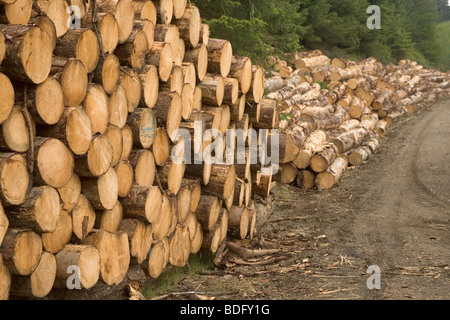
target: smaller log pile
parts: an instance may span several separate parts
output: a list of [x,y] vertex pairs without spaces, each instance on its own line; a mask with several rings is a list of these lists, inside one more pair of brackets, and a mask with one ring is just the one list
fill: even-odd
[[268,98],[276,100],[280,115],[280,128],[292,143],[288,156],[284,158],[281,173],[276,176],[276,180],[288,184],[294,184],[300,188],[309,190],[315,187],[319,189],[330,189],[338,182],[343,173],[348,167],[357,166],[368,160],[373,153],[379,148],[380,140],[386,137],[390,128],[396,123],[413,114],[440,98],[450,94],[450,75],[434,70],[428,70],[414,61],[402,60],[396,65],[383,65],[372,58],[357,62],[338,59],[330,59],[317,50],[310,52],[288,55],[285,61],[274,59],[273,69],[277,70],[272,78],[268,78],[265,83]]

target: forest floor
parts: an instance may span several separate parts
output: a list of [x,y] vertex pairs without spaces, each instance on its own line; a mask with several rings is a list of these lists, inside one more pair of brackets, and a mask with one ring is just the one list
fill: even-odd
[[[182,292],[192,292],[222,300],[254,299],[269,300],[338,299],[450,299],[450,100],[438,102],[395,126],[381,145],[380,149],[367,163],[346,172],[339,184],[329,191],[319,191],[304,192],[288,186],[278,186],[274,193],[274,210],[252,243],[256,248],[271,249],[280,249],[281,253],[264,258],[244,260],[229,252],[222,259],[223,266],[184,277],[167,292],[175,293],[171,298],[183,298]],[[367,272],[368,266],[380,267],[381,289],[369,289],[367,283],[370,276]],[[266,265],[244,265],[253,263]]]

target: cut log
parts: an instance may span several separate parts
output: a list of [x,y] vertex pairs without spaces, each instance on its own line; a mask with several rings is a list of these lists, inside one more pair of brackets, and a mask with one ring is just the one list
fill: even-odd
[[340,135],[336,138],[333,140],[333,144],[337,147],[338,153],[341,154],[345,153],[351,149],[357,147],[362,144],[362,143],[369,133],[365,128],[359,128],[347,132]]
[[245,111],[246,103],[246,97],[245,95],[241,95],[234,104],[230,105],[229,106],[231,114],[231,120],[236,121],[240,121],[243,119]]
[[86,68],[88,73],[92,72],[96,67],[99,61],[101,51],[99,41],[94,31],[87,29],[69,29],[64,35],[56,41],[56,46],[54,50],[54,55],[66,58],[76,58],[83,62]]
[[295,181],[297,177],[297,168],[294,164],[290,163],[286,163],[282,166],[281,177],[281,181],[279,181],[283,184],[289,184]]
[[133,2],[133,6],[135,14],[135,20],[138,19],[143,20],[147,20],[154,24],[155,25],[157,21],[157,11],[155,6],[152,1],[148,0],[136,0],[134,1]]
[[207,45],[208,55],[208,65],[207,69],[209,73],[220,74],[224,78],[226,78],[230,72],[233,54],[232,53],[232,47],[230,42],[226,40],[210,38]]
[[63,249],[69,242],[71,238],[73,229],[72,223],[72,219],[69,213],[65,210],[61,210],[58,221],[57,221],[55,230],[53,232],[45,233],[41,235],[43,245],[45,250],[51,253],[55,254]]
[[21,155],[7,154],[0,153],[0,196],[3,206],[18,205],[24,202],[26,198],[29,182],[29,174],[27,170],[26,161]]
[[181,68],[183,75],[183,83],[189,83],[191,87],[194,91],[196,87],[196,79],[197,79],[195,66],[193,63],[187,62],[183,62]]
[[153,108],[157,123],[166,128],[169,138],[174,142],[176,138],[177,130],[179,128],[182,116],[182,106],[181,97],[175,92],[160,92],[155,107]]
[[169,80],[166,82],[162,82],[160,83],[160,87],[161,91],[170,91],[168,92],[174,91],[181,95],[183,87],[184,81],[183,71],[181,67],[177,66],[173,66]]
[[224,79],[221,75],[215,74],[207,74],[202,82],[201,81],[198,85],[202,92],[202,99],[204,104],[215,106],[221,106],[224,98],[225,90],[225,83]]
[[[102,281],[109,285],[118,285],[124,278],[128,269],[128,265],[124,267],[124,260],[129,262],[130,256],[129,252],[128,239],[127,234],[123,237],[118,234],[106,232],[107,231],[97,230],[90,235],[83,243],[94,246],[98,250],[100,258],[100,277]],[[119,251],[121,254],[117,254]]]
[[37,137],[35,143],[35,149],[37,164],[37,170],[34,171],[35,175],[35,179],[34,180],[37,185],[47,184],[55,188],[60,188],[66,185],[69,181],[72,175],[72,172],[74,168],[74,159],[71,151],[58,139]]
[[148,50],[152,50],[153,44],[155,40],[155,24],[152,22],[146,19],[142,20],[135,20],[134,23],[134,28],[137,29],[142,30],[146,35],[148,47]]
[[88,200],[94,209],[101,210],[105,209],[110,210],[114,207],[118,199],[118,180],[116,172],[113,168],[109,168],[107,172],[98,178],[86,178],[81,180],[82,186],[82,194],[85,195]]
[[161,240],[167,236],[172,223],[172,219],[174,214],[174,209],[173,204],[169,196],[163,195],[162,198],[161,212],[156,220],[152,225],[153,227],[153,238],[157,240]]
[[90,120],[92,133],[96,133],[103,134],[106,130],[108,126],[109,120],[108,99],[107,95],[101,84],[90,84],[89,86],[84,104],[84,108]]
[[30,135],[25,116],[23,114],[20,106],[14,106],[8,118],[3,122],[2,129],[2,136],[0,136],[0,150],[4,151],[23,152],[27,152],[30,146]]
[[101,57],[99,63],[97,67],[93,73],[93,81],[99,84],[102,84],[104,89],[107,94],[111,94],[117,90],[119,84],[120,78],[120,63],[118,58],[114,54],[110,54],[105,57]]
[[[0,92],[0,125],[8,118],[12,111],[14,105],[15,95],[13,86],[11,82],[7,76],[0,72],[0,85],[2,89]],[[1,29],[0,32],[1,35]]]
[[41,237],[37,234],[31,231],[12,228],[9,228],[3,240],[2,246],[0,249],[0,253],[3,258],[4,263],[12,274],[26,276],[32,274],[38,266],[42,252],[42,244]]
[[386,121],[382,120],[381,120],[379,121],[378,121],[375,127],[375,131],[380,137],[384,138],[386,135],[388,131],[388,124]]
[[129,195],[126,197],[120,200],[122,204],[123,208],[123,214],[125,217],[134,218],[138,217],[147,221],[153,224],[157,221],[161,212],[162,202],[163,200],[161,192],[159,188],[155,186],[151,187],[142,187],[134,185]]
[[60,213],[60,197],[57,191],[53,188],[48,186],[42,187],[35,187],[30,190],[24,203],[22,203],[19,207],[9,208],[9,216],[11,225],[17,228],[25,228],[32,229],[39,233],[46,232],[51,232],[55,231],[56,226]]
[[117,21],[115,17],[112,13],[106,13],[100,18],[100,22],[98,23],[98,27],[101,39],[102,48],[102,52],[107,55],[113,53],[117,46],[119,41],[119,29]]
[[143,107],[153,108],[155,105],[158,97],[159,87],[159,82],[158,69],[156,66],[150,65],[151,66],[146,66],[143,72],[140,76],[140,80],[142,85],[143,97],[140,106]]
[[152,226],[141,221],[134,219],[124,219],[120,225],[119,229],[124,232],[127,233],[130,244],[130,255],[135,258],[139,264],[143,263],[147,257],[151,247],[153,241],[152,234]]
[[295,68],[297,69],[308,68],[317,68],[329,65],[331,60],[327,56],[323,55],[307,58],[303,58],[296,60],[295,64]]
[[30,81],[37,84],[41,83],[47,79],[52,65],[52,56],[53,46],[51,36],[40,28],[36,26],[24,25],[26,26],[14,25],[0,25],[0,31],[5,37],[6,51],[7,53],[2,62],[2,67],[1,71],[7,74],[11,79],[23,81]]
[[368,159],[371,155],[372,154],[370,148],[367,146],[361,146],[353,151],[349,156],[348,158],[349,162],[349,164],[353,166],[357,166],[368,160]]
[[259,129],[273,129],[278,127],[279,116],[278,109],[276,101],[267,99],[262,99],[256,108],[257,112],[259,111],[259,117],[257,122],[253,123],[254,128]]
[[170,45],[172,52],[172,57],[175,62],[175,58],[178,52],[178,48],[180,35],[177,26],[173,25],[157,24],[155,26],[155,30],[154,41],[170,44]]
[[315,185],[315,180],[316,176],[315,175],[312,171],[308,170],[299,170],[298,175],[296,181],[297,185],[302,189],[307,191],[312,189]]
[[79,178],[74,172],[69,181],[64,187],[58,188],[58,192],[60,196],[62,204],[62,208],[67,211],[71,212],[78,201],[79,196],[81,192],[81,183]]
[[111,94],[108,105],[109,116],[109,120],[110,124],[116,125],[120,130],[125,125],[127,120],[128,114],[128,101],[125,89],[120,85],[119,85],[116,91]]
[[2,257],[2,255],[0,255],[0,300],[8,300],[9,298],[10,289],[11,283],[11,276],[10,272],[8,268],[4,263]]
[[118,183],[118,196],[123,198],[124,197],[128,196],[128,195],[131,191],[134,181],[134,172],[132,167],[128,160],[121,160],[115,167],[116,175],[117,173]]
[[56,277],[56,272],[57,266],[55,257],[50,253],[44,252],[41,256],[37,267],[30,276],[14,276],[12,280],[11,295],[30,298],[43,298],[51,291]]
[[[92,246],[86,245],[76,245],[70,244],[65,246],[62,251],[55,255],[57,267],[56,272],[56,278],[55,287],[67,288],[69,284],[74,285],[74,282],[69,282],[69,278],[72,276],[74,271],[78,270],[77,278],[81,287],[81,288],[88,289],[92,288],[98,281],[100,276],[100,255],[97,249]],[[77,269],[73,270],[73,266],[77,266]]]
[[111,142],[112,150],[112,156],[111,165],[112,167],[116,165],[119,161],[122,153],[123,145],[123,138],[121,130],[116,126],[114,125],[109,125],[106,131],[105,130],[105,135],[109,140]]
[[219,218],[220,213],[220,209],[222,205],[222,201],[218,197],[207,195],[202,195],[200,199],[199,205],[196,211],[197,220],[198,220],[204,230],[208,232],[213,230]]
[[311,160],[311,161],[310,165],[314,172],[319,173],[320,173],[327,170],[338,156],[338,151],[337,147],[333,144],[333,145],[326,146],[323,150],[314,156]]
[[[2,17],[2,23],[8,23],[12,25],[15,24],[20,25],[24,25],[28,24],[31,17],[32,11],[33,2],[30,0],[17,0],[10,3],[4,3],[4,12],[5,18]],[[9,2],[11,1],[6,1]]]
[[91,145],[87,153],[87,155],[76,159],[74,171],[81,177],[98,177],[104,174],[110,168],[112,161],[113,153],[112,144],[106,136],[102,134],[103,135],[99,135],[92,140]]
[[165,266],[165,246],[163,242],[164,241],[158,241],[153,244],[149,254],[148,265],[148,271],[151,278],[157,279],[161,274],[162,273]]
[[208,52],[207,45],[203,43],[204,44],[200,44],[194,48],[186,51],[184,61],[187,62],[193,63],[195,65],[197,72],[197,76],[199,81],[203,81],[207,73],[208,65]]
[[181,100],[182,102],[182,118],[185,120],[189,120],[193,111],[194,107],[194,89],[192,89],[191,85],[187,83],[182,86]]
[[252,69],[253,74],[252,75],[252,83],[249,91],[247,97],[249,101],[253,101],[257,103],[259,103],[263,97],[264,93],[264,71],[262,67],[258,66],[253,66]]
[[[190,5],[182,7],[182,3],[179,7],[183,9],[179,10],[174,10],[175,19],[172,23],[177,26],[180,32],[180,36],[183,40],[185,45],[188,47],[190,46],[195,47],[198,45],[200,39],[201,21],[200,13],[198,8],[194,6]],[[186,3],[186,0],[175,0],[174,4],[179,1]],[[183,11],[183,13],[180,17],[180,11]]]
[[155,0],[153,1],[157,10],[157,21],[161,23],[163,23],[167,25],[170,24],[173,18],[173,11],[174,9],[173,4],[173,0]]
[[183,162],[177,163],[169,161],[163,167],[159,168],[157,173],[159,176],[160,180],[163,185],[167,186],[168,190],[173,194],[178,194],[181,187],[182,181],[185,174],[185,171],[188,166]]
[[177,227],[177,228],[170,242],[170,248],[169,261],[171,265],[179,267],[184,267],[187,263],[189,258],[190,252],[190,242],[191,244],[190,238],[189,231],[187,227]]
[[119,231],[119,228],[123,218],[123,207],[120,201],[117,201],[115,206],[110,210],[97,211],[96,216],[96,220],[95,227],[108,232],[115,233]]
[[142,94],[142,88],[139,75],[137,72],[132,69],[126,68],[122,68],[122,73],[121,77],[120,84],[124,89],[126,93],[128,104],[128,112],[133,112],[137,108],[140,103],[141,98]]
[[155,174],[156,170],[154,157],[152,151],[145,149],[140,150],[133,150],[130,155],[129,158],[130,163],[134,170],[135,180],[136,184],[146,187],[150,187],[154,184]]
[[207,45],[209,43],[210,33],[209,25],[205,23],[204,22],[201,26],[200,35],[200,43],[203,44]]
[[132,129],[127,125],[126,125],[121,129],[123,145],[122,152],[120,159],[121,160],[128,160],[128,159],[133,147],[133,136]]
[[310,165],[311,157],[316,153],[322,151],[324,145],[327,139],[325,132],[321,130],[316,130],[307,138],[303,146],[303,148],[299,153],[297,157],[293,162],[299,169],[306,169]]
[[250,220],[249,211],[246,206],[239,207],[233,206],[229,211],[228,221],[228,225],[230,229],[232,236],[237,236],[241,239],[245,239],[248,234]]
[[189,187],[188,186],[185,186],[181,187],[178,193],[176,198],[177,206],[177,220],[179,224],[182,224],[185,220],[190,212],[191,196],[191,191]]
[[332,188],[339,180],[347,168],[348,164],[348,160],[343,157],[338,157],[329,168],[327,171],[319,173],[316,177],[315,183],[319,190],[328,190]]
[[150,52],[146,55],[145,64],[150,65],[154,65],[158,67],[159,76],[162,81],[168,81],[170,76],[174,59],[173,57],[171,45],[167,43],[161,42],[154,42]]
[[73,232],[78,239],[83,240],[89,233],[93,229],[95,222],[96,216],[95,211],[85,195],[81,194],[77,203],[74,208],[72,212]]
[[165,129],[163,128],[159,128],[156,130],[155,139],[152,148],[155,160],[156,165],[159,166],[163,166],[168,160],[170,156],[170,140]]
[[114,53],[119,59],[121,65],[129,67],[134,69],[138,73],[142,72],[145,65],[145,61],[146,55],[149,50],[149,46],[147,38],[147,35],[144,30],[134,29],[129,36],[125,41],[118,45]]
[[7,231],[9,226],[9,222],[8,218],[5,213],[4,209],[0,201],[0,246],[1,246],[3,239]]

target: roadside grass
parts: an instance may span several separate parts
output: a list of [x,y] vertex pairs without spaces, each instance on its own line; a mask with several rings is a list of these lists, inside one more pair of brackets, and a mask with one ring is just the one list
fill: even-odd
[[442,54],[442,61],[440,65],[441,70],[444,71],[450,70],[450,21],[446,21],[448,22],[443,22],[439,24],[438,25],[438,38],[440,43],[440,47],[441,47],[443,51]]
[[171,289],[182,281],[199,273],[211,270],[213,263],[214,255],[207,253],[199,253],[191,256],[189,260],[189,265],[182,268],[168,266],[166,268],[158,279],[151,279],[146,284],[143,291],[145,298],[150,299],[168,293]]

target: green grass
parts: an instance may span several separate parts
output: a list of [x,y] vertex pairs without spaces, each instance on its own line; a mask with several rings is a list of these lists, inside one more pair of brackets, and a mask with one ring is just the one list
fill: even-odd
[[186,278],[194,276],[201,272],[204,272],[211,269],[213,265],[214,256],[211,254],[199,253],[190,257],[189,262],[189,267],[185,267],[181,268],[177,267],[166,267],[166,269],[157,280],[150,280],[146,285],[144,289],[144,296],[149,299],[158,296],[169,293],[172,287],[176,286],[179,282]]
[[438,25],[438,36],[441,48],[442,48],[443,52],[443,56],[442,61],[440,65],[441,70],[446,71],[446,70],[450,70],[450,21],[446,21],[448,22],[443,22],[439,24]]

